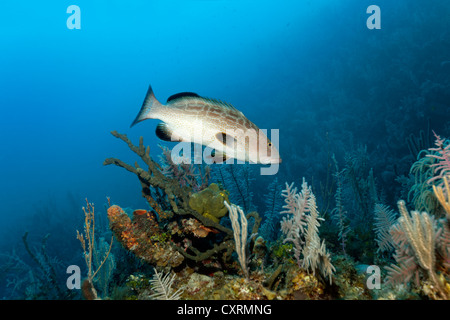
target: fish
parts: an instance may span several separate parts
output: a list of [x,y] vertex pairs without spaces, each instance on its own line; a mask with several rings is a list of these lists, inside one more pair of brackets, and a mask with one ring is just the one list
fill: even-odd
[[130,127],[148,119],[157,119],[163,121],[157,125],[156,134],[161,140],[181,142],[197,143],[212,149],[211,154],[217,163],[230,159],[234,159],[250,163],[269,164],[277,164],[282,162],[277,148],[265,134],[265,130],[261,130],[240,111],[230,104],[216,99],[202,97],[194,92],[182,92],[170,96],[165,104],[160,103],[156,98],[150,84],[141,109]]
[[143,215],[147,213],[147,210],[141,209],[137,209],[133,211],[133,215]]

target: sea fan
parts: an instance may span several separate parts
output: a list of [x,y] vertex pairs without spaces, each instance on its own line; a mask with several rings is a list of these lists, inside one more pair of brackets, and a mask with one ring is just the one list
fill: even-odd
[[376,204],[374,210],[375,227],[374,229],[377,237],[376,241],[379,247],[377,251],[381,252],[389,251],[395,248],[394,247],[392,237],[388,230],[395,224],[396,218],[396,213],[391,209],[387,206],[380,204]]
[[174,292],[173,291],[172,285],[175,278],[175,273],[171,278],[168,272],[166,275],[158,273],[156,269],[154,269],[155,273],[152,280],[150,280],[154,294],[150,295],[150,298],[157,300],[179,300],[182,293],[181,288]]

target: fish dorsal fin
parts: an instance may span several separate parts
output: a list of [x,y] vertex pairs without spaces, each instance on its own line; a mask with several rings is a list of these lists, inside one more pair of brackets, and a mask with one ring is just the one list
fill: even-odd
[[195,98],[199,98],[205,101],[206,102],[222,106],[239,112],[242,113],[232,105],[226,102],[217,99],[202,97],[199,95],[195,93],[191,92],[180,92],[182,93],[178,93],[171,96],[167,99],[167,103],[168,103],[175,100],[183,98],[190,98],[188,97]]
[[186,97],[201,97],[197,94],[192,92],[182,92],[173,95],[168,98],[167,101],[168,102],[181,98]]
[[165,123],[159,123],[155,131],[158,138],[165,141],[174,141],[178,142],[182,141],[181,137],[180,137],[173,133],[173,130]]
[[210,98],[206,98],[202,97],[202,99],[213,104],[216,104],[230,109],[233,110],[240,112],[239,110],[235,108],[232,104],[216,99]]

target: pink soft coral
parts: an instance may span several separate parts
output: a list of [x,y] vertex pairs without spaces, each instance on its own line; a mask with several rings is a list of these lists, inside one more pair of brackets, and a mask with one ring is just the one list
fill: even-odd
[[435,175],[426,182],[429,184],[436,182],[436,186],[442,187],[444,183],[443,177],[450,175],[450,143],[445,144],[445,139],[440,137],[433,131],[436,138],[436,143],[435,141],[436,148],[430,148],[431,154],[428,154],[425,156],[437,159],[436,163],[430,165],[433,169]]

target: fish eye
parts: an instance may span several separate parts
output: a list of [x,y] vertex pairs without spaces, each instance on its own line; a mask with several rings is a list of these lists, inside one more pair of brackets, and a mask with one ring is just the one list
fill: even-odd
[[270,143],[269,141],[268,146],[271,147],[272,145],[271,141]]

